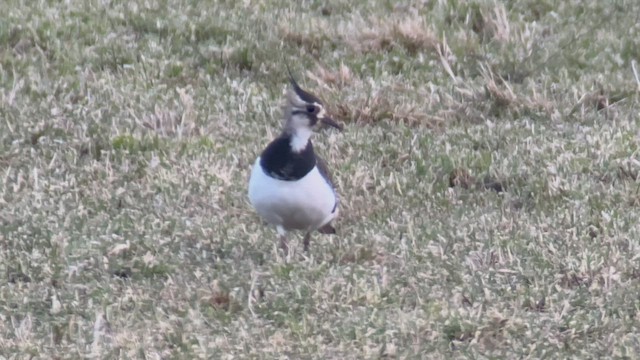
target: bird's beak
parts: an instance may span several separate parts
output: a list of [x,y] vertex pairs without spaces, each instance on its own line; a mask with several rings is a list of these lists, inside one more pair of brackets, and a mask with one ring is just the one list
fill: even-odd
[[337,123],[331,118],[330,117],[325,115],[319,120],[323,123],[330,126],[342,131],[343,127]]

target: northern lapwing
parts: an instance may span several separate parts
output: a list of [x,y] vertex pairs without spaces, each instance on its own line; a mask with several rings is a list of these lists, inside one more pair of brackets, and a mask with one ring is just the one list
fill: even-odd
[[340,130],[343,129],[326,112],[323,103],[320,99],[301,88],[289,72],[290,89],[287,94],[284,110],[284,125],[281,134],[268,144],[254,163],[250,178],[248,192],[249,200],[259,215],[269,223],[275,226],[280,239],[280,245],[285,251],[289,250],[286,233],[291,230],[301,230],[305,232],[303,243],[304,252],[308,252],[311,232],[316,230],[324,234],[334,234],[335,230],[330,222],[337,217],[339,200],[332,180],[325,162],[315,153],[310,139],[313,133],[322,123]]

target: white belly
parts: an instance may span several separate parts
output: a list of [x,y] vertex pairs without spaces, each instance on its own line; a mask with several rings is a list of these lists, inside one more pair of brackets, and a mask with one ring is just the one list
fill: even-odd
[[336,217],[338,213],[336,203],[337,199],[334,191],[315,166],[306,176],[296,181],[286,181],[272,178],[265,174],[260,164],[259,156],[253,167],[249,183],[249,200],[260,216],[273,225],[281,226],[288,230],[297,229],[308,231],[316,230]]

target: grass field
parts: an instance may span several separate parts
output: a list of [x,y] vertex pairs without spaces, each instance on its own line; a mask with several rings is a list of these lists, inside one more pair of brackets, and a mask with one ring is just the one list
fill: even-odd
[[[640,78],[640,3],[636,1],[374,1],[272,1],[108,0],[34,1],[4,0],[0,4],[0,352],[5,358],[307,358],[332,359],[418,358],[636,358],[640,352]],[[302,253],[301,234],[292,235],[293,255],[288,258],[278,251],[276,231],[262,223],[248,203],[246,190],[250,166],[264,145],[279,132],[282,100],[287,84],[285,62],[305,88],[321,96],[345,131],[325,130],[314,137],[314,146],[331,165],[343,201],[336,235],[314,234],[309,255]]]

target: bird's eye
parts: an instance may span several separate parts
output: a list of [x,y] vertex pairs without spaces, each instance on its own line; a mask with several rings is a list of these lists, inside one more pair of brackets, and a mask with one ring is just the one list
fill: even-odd
[[316,112],[316,107],[314,106],[308,106],[307,108],[307,112],[312,114]]

